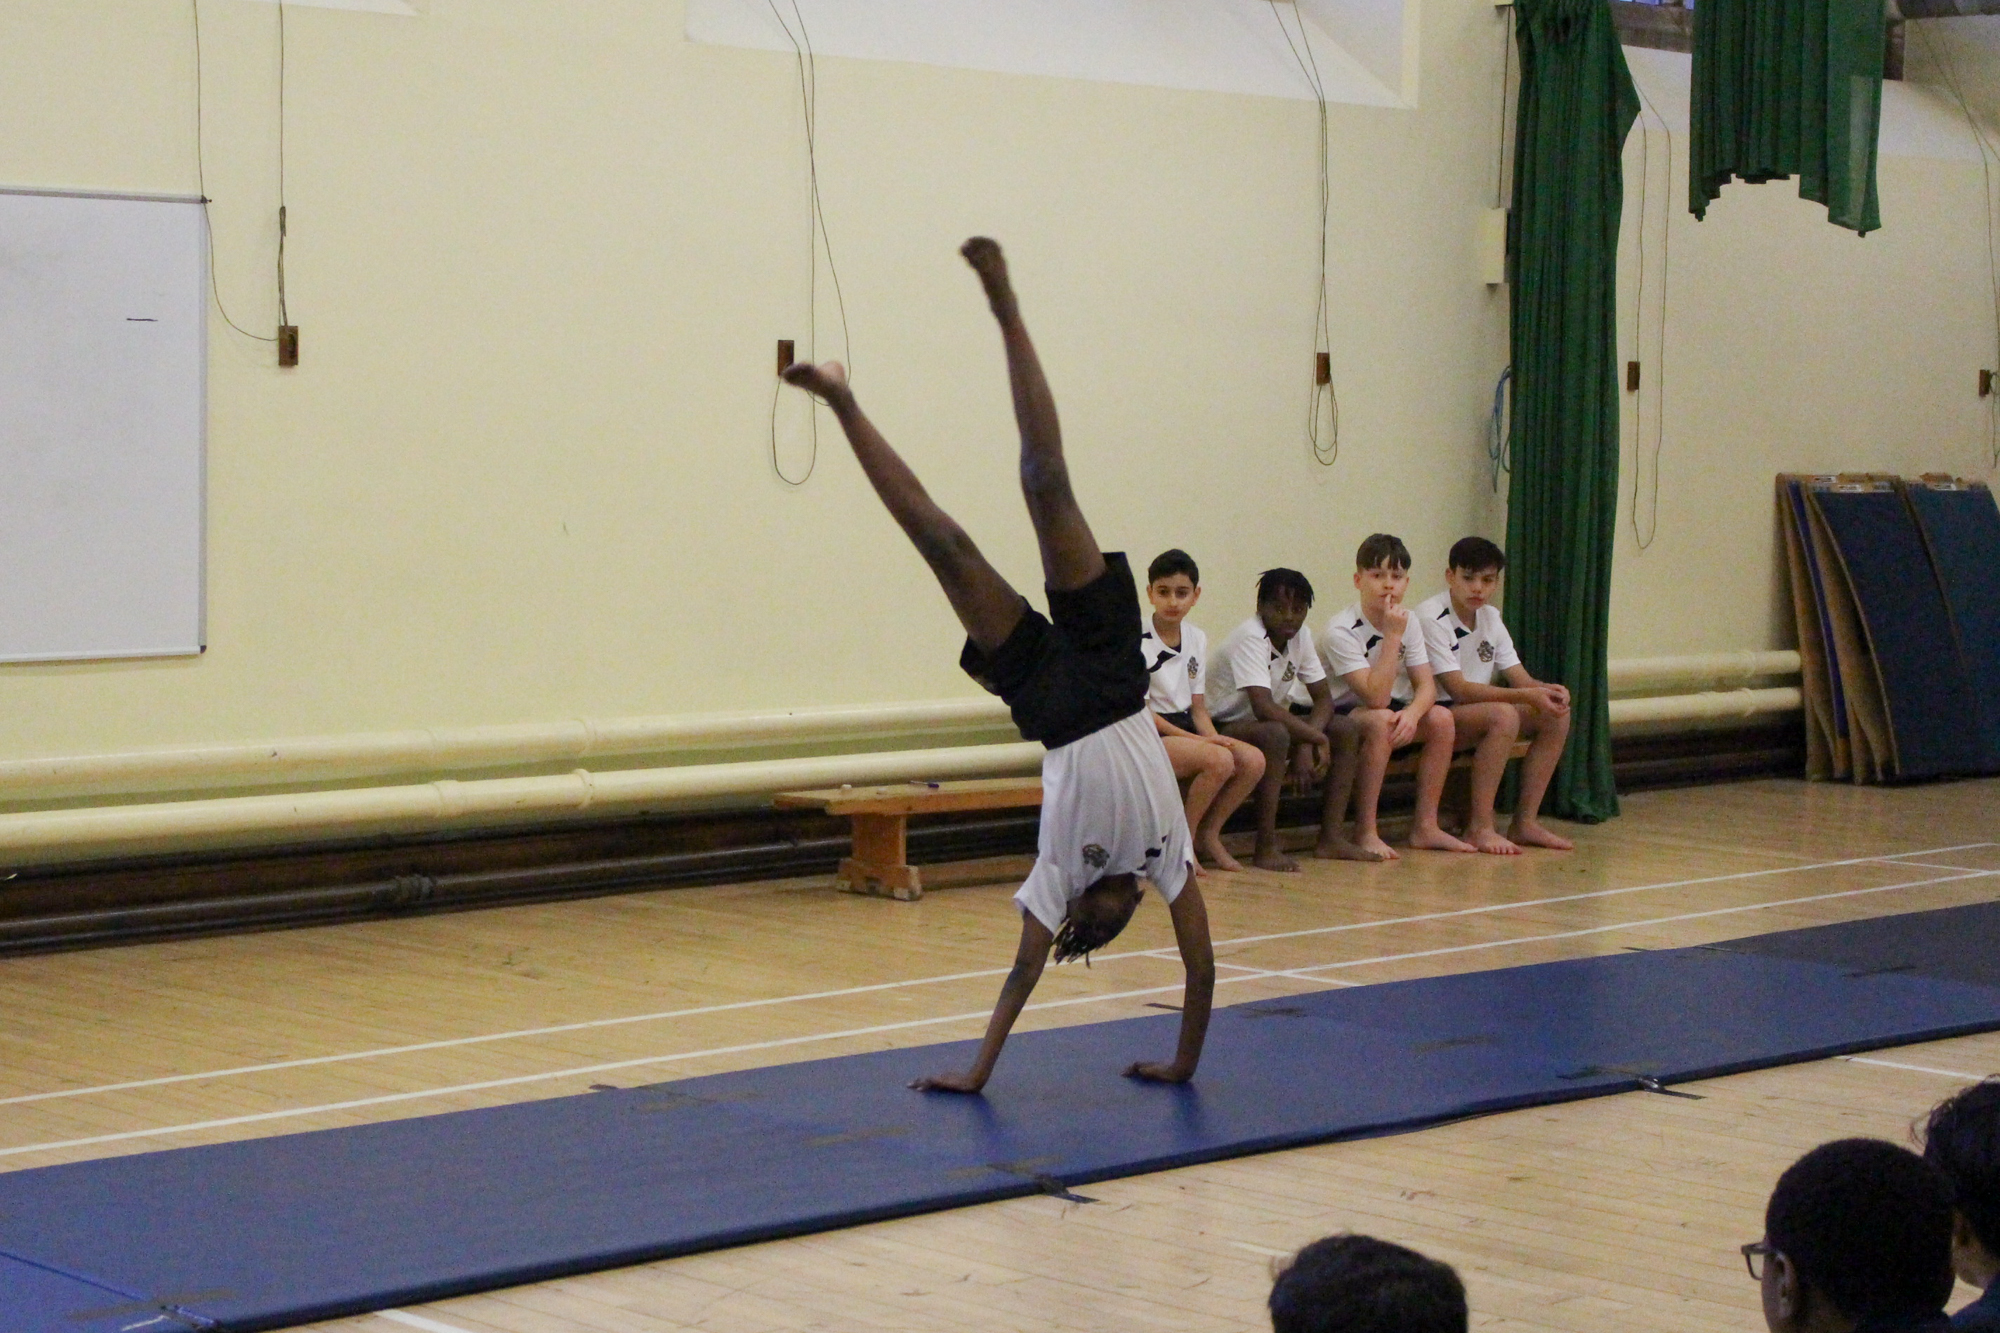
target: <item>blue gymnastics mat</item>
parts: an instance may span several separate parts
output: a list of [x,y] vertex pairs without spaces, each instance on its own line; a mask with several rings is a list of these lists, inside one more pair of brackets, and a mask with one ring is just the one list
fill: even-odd
[[1129,1060],[1169,1054],[1180,1020],[1171,1013],[1016,1035],[983,1098],[912,1094],[905,1080],[967,1063],[973,1042],[878,1052],[471,1111],[0,1174],[0,1327],[11,1333],[272,1328],[687,1253],[1044,1191],[1065,1193],[1105,1179],[1299,1145],[1402,1131],[1465,1117],[2000,1027],[2000,903],[1694,948],[1651,951],[1316,993],[1218,1010],[1199,1077],[1184,1088],[1138,1084],[1117,1074]]

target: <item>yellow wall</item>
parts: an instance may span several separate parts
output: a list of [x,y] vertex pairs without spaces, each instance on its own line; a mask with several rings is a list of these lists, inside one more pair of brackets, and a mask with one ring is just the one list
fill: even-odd
[[[796,492],[772,478],[767,437],[773,339],[804,336],[804,154],[790,57],[685,43],[679,6],[652,0],[433,0],[417,19],[293,7],[289,12],[290,311],[303,330],[303,366],[281,373],[267,348],[214,325],[210,373],[209,652],[199,661],[0,667],[8,756],[375,729],[938,697],[968,693],[949,611],[827,427],[817,474]],[[865,403],[1011,578],[1034,585],[1034,550],[1013,484],[1012,437],[997,337],[953,246],[975,230],[1002,237],[1058,394],[1080,494],[1104,544],[1144,558],[1175,543],[1203,561],[1212,634],[1245,615],[1257,570],[1292,563],[1342,605],[1351,548],[1375,528],[1405,536],[1427,587],[1456,535],[1504,530],[1483,462],[1487,402],[1506,350],[1504,296],[1478,282],[1477,220],[1492,199],[1502,20],[1481,0],[1423,5],[1421,108],[1332,107],[1335,342],[1344,448],[1334,469],[1313,466],[1302,439],[1316,228],[1310,103],[832,59],[821,61],[821,174]],[[1989,343],[1975,163],[1885,162],[1885,232],[1856,242],[1776,185],[1728,199],[1704,229],[1676,220],[1669,430],[1660,540],[1642,557],[1620,546],[1614,655],[1781,643],[1771,569],[1769,475],[1779,467],[1974,467],[1978,428],[1959,394]],[[194,188],[193,57],[186,0],[8,0],[0,20],[0,183],[168,191]],[[222,292],[238,322],[270,328],[276,7],[205,0],[208,160]]]

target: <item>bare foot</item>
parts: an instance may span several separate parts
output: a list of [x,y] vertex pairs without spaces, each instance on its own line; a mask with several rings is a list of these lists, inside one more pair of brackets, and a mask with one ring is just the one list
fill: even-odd
[[1378,855],[1343,837],[1317,843],[1312,854],[1319,859],[1335,859],[1366,862],[1377,862],[1393,859],[1393,853],[1389,856]]
[[1485,854],[1505,856],[1521,856],[1521,848],[1491,828],[1472,831],[1468,840],[1477,851]]
[[1517,821],[1510,828],[1508,836],[1518,845],[1533,846],[1562,851],[1574,850],[1574,842],[1554,833],[1535,821]]
[[996,313],[1005,305],[1011,304],[1013,299],[1006,261],[998,243],[987,237],[976,236],[967,240],[960,248],[961,254],[978,275],[988,298]]
[[1297,873],[1300,868],[1296,860],[1275,847],[1267,849],[1259,849],[1253,857],[1253,863],[1258,869],[1287,873]]
[[1472,853],[1477,850],[1473,845],[1447,834],[1435,825],[1412,829],[1409,841],[1411,847],[1417,849],[1462,853]]
[[1196,849],[1199,861],[1223,872],[1239,872],[1244,868],[1225,848],[1218,837],[1211,836],[1207,838],[1198,840]]
[[1400,859],[1400,854],[1377,835],[1371,832],[1357,837],[1353,842],[1342,844],[1341,857],[1345,859],[1374,862],[1386,862]]
[[817,365],[797,362],[780,372],[780,376],[789,384],[803,389],[824,400],[829,400],[848,391],[845,367],[839,361],[828,361]]

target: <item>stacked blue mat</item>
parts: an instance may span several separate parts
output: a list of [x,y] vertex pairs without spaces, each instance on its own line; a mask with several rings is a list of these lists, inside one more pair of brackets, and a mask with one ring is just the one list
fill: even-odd
[[1137,1084],[1117,1075],[1127,1061],[1170,1052],[1179,1019],[1169,1014],[1017,1035],[983,1098],[909,1093],[907,1079],[965,1063],[971,1043],[901,1049],[365,1126],[142,1154],[0,1175],[0,1327],[11,1333],[273,1328],[624,1264],[1044,1191],[1072,1196],[1093,1181],[1330,1140],[1391,1133],[1511,1108],[1618,1093],[1840,1053],[2000,1028],[2000,904],[1986,904],[1692,948],[1644,952],[1325,992],[1218,1010],[1200,1077],[1184,1088]]
[[1930,475],[1915,481],[1871,476],[1780,477],[1780,498],[1793,577],[1810,593],[1817,615],[1807,615],[1805,598],[1795,598],[1806,679],[1810,776],[1849,776],[1866,781],[2000,773],[2000,510],[1986,484]]

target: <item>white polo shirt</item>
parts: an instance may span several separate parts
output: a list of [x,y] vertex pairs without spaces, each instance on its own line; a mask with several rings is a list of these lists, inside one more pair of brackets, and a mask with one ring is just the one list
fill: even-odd
[[[1324,633],[1322,652],[1327,673],[1334,679],[1333,694],[1336,705],[1358,699],[1343,678],[1351,672],[1368,670],[1378,663],[1386,643],[1386,636],[1366,619],[1358,603],[1336,614],[1328,623]],[[1402,638],[1398,673],[1391,689],[1391,698],[1408,702],[1416,690],[1409,674],[1411,668],[1428,666],[1426,640],[1413,611]]]
[[1160,640],[1148,615],[1142,634],[1141,647],[1150,675],[1147,705],[1152,712],[1164,714],[1183,713],[1190,710],[1193,696],[1206,694],[1207,645],[1204,631],[1183,621],[1180,629],[1180,646],[1170,647]]
[[[1520,659],[1498,610],[1489,604],[1478,608],[1473,626],[1468,627],[1456,616],[1447,590],[1424,600],[1412,611],[1413,619],[1421,624],[1429,661],[1434,673],[1461,672],[1466,683],[1490,684],[1498,672],[1520,665]],[[1440,699],[1448,699],[1448,693],[1440,680],[1438,690]]]
[[1042,769],[1043,791],[1037,861],[1013,901],[1054,933],[1060,929],[1071,901],[1103,876],[1132,872],[1150,881],[1168,903],[1174,902],[1192,872],[1191,840],[1178,788],[1162,741],[1147,709],[1045,754]]
[[1254,716],[1245,686],[1268,687],[1275,701],[1284,706],[1293,699],[1295,690],[1327,677],[1309,628],[1302,626],[1282,651],[1274,647],[1260,618],[1254,615],[1234,628],[1218,647],[1209,665],[1206,704],[1212,719],[1219,724],[1249,720]]

